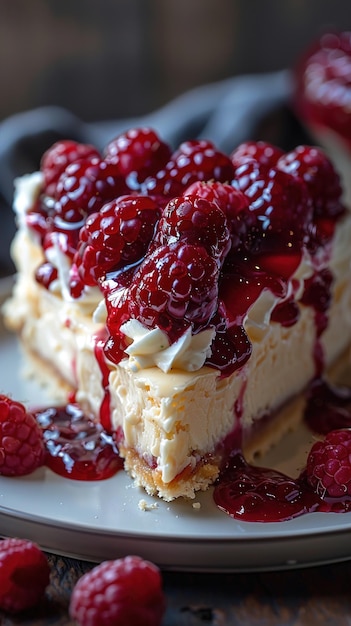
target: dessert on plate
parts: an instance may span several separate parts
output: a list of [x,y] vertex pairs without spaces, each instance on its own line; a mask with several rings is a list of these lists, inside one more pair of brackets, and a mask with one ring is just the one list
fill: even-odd
[[243,450],[248,460],[267,449],[300,421],[304,403],[303,393],[310,381],[337,367],[347,357],[351,338],[351,300],[350,261],[351,215],[345,205],[338,173],[320,148],[302,145],[287,153],[265,142],[246,142],[226,156],[207,140],[185,141],[173,151],[151,128],[134,128],[112,140],[101,155],[95,147],[70,141],[60,141],[44,153],[39,171],[17,179],[14,206],[19,227],[11,250],[18,272],[13,293],[5,308],[6,324],[16,332],[33,365],[34,375],[53,383],[58,402],[69,393],[109,431],[114,433],[128,473],[148,492],[168,501],[181,496],[193,498],[197,490],[204,490],[216,480],[223,458],[231,451]]
[[351,197],[350,168],[351,146],[351,31],[343,32],[326,32],[306,50],[296,67],[294,73],[294,107],[299,118],[304,124],[315,141],[327,151],[342,178],[345,192],[348,203]]

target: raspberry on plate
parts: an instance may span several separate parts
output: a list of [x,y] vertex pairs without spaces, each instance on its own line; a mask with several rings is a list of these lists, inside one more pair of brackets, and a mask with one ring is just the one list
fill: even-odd
[[29,474],[44,463],[45,453],[45,447],[41,430],[32,414],[26,411],[26,408],[20,403],[11,399],[4,395],[0,395],[0,474],[7,476],[18,476]]
[[328,496],[335,497],[351,496],[351,430],[347,429],[342,429],[338,430],[334,430],[327,434],[324,441],[318,441],[312,446],[307,460],[306,473],[308,482],[313,489],[322,497]]
[[73,590],[70,603],[70,617],[75,620],[79,626],[160,626],[165,609],[165,598],[162,588],[162,581],[159,569],[152,563],[137,556],[127,556],[127,557],[112,561],[105,561],[80,578]]
[[30,541],[18,538],[8,538],[0,541],[0,608],[8,612],[16,613],[30,608],[36,605],[40,600],[44,594],[45,590],[49,583],[50,573],[50,569],[46,556],[40,549],[38,545]]

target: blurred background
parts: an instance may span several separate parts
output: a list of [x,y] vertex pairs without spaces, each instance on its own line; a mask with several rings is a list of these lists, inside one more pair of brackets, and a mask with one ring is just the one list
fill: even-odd
[[348,29],[351,25],[351,0],[283,0],[139,0],[0,0],[0,121],[12,114],[43,105],[53,104],[66,107],[85,121],[114,119],[144,114],[164,104],[176,96],[196,86],[244,73],[266,72],[292,66],[299,54],[311,40],[329,28]]
[[[0,0],[0,123],[15,114],[50,105],[63,107],[91,127],[91,122],[106,122],[144,116],[194,88],[245,74],[262,74],[292,67],[300,55],[312,41],[329,29],[346,30],[351,29],[351,3],[347,0],[197,0]],[[20,173],[31,171],[27,161],[33,159],[33,142],[27,146],[27,155],[20,141],[21,132],[16,119],[13,123],[19,149],[13,158],[16,162],[10,162],[4,127],[0,127],[0,208],[1,217],[0,277],[14,271],[8,250],[15,231],[14,217],[11,208],[14,165],[23,167]],[[54,141],[44,146],[37,141],[37,163],[43,151]],[[264,139],[277,143],[270,137],[259,136]],[[297,143],[295,128],[292,133]],[[5,193],[4,184],[10,190]]]

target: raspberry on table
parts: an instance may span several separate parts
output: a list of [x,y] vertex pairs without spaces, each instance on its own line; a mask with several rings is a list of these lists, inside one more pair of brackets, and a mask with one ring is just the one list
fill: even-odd
[[69,164],[83,158],[92,157],[100,157],[99,151],[93,146],[89,144],[84,144],[71,140],[61,140],[52,145],[43,155],[40,164],[40,168],[44,175],[44,189],[46,194],[50,196],[54,195],[56,185],[60,176]]
[[4,395],[0,395],[0,474],[6,476],[19,476],[29,474],[44,463],[45,457],[45,447],[41,430],[37,423],[35,418],[31,413],[27,411],[23,404],[13,400]]
[[151,176],[164,167],[168,161],[171,155],[171,148],[163,141],[162,141],[154,130],[147,127],[140,128],[132,128],[121,134],[109,142],[104,151],[105,161],[111,161],[118,164],[120,172],[127,180],[128,186],[132,189],[138,189],[141,182],[143,182],[147,176]]
[[151,197],[136,195],[129,195],[120,197],[104,205],[100,211],[89,216],[80,231],[78,247],[73,260],[73,265],[71,273],[71,292],[73,297],[79,297],[85,285],[90,286],[98,285],[99,280],[103,280],[108,272],[116,271],[125,266],[130,265],[142,260],[153,237],[154,231],[161,214],[160,209]]
[[5,611],[15,613],[34,607],[42,598],[49,583],[50,575],[50,568],[46,557],[37,544],[27,540],[18,538],[8,538],[0,541],[0,608]]
[[160,626],[166,606],[165,596],[162,587],[162,580],[160,571],[155,564],[134,555],[111,561],[105,561],[80,578],[72,592],[69,610],[71,619],[75,619],[79,626]]
[[328,496],[335,497],[351,496],[351,430],[347,429],[341,429],[329,432],[323,441],[317,441],[312,447],[309,453],[307,461],[306,472],[307,480],[311,487],[322,497]]

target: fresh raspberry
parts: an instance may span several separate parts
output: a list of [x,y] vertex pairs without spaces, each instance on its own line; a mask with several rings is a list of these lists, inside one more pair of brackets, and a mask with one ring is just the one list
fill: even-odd
[[118,164],[121,175],[127,178],[128,186],[132,189],[138,189],[141,182],[143,182],[147,176],[151,176],[164,167],[168,161],[171,155],[170,147],[160,139],[155,131],[149,128],[132,128],[112,140],[106,147],[104,154],[107,161],[112,161]]
[[221,209],[226,216],[231,238],[231,250],[235,251],[245,239],[249,228],[254,224],[254,219],[249,209],[249,202],[244,193],[229,184],[216,181],[211,181],[207,182],[197,181],[185,189],[183,196],[194,196],[202,198],[214,203]]
[[93,145],[79,143],[72,140],[63,140],[55,143],[43,154],[40,165],[40,168],[44,175],[44,189],[46,194],[50,196],[54,195],[56,185],[60,176],[69,164],[83,158],[94,157],[100,157],[99,151]]
[[167,165],[154,176],[146,179],[143,187],[145,192],[151,195],[173,197],[181,195],[187,186],[196,181],[204,181],[215,180],[223,182],[230,182],[233,177],[234,169],[229,157],[217,149],[212,142],[205,140],[194,140],[183,142],[179,147],[172,155]]
[[341,199],[342,193],[342,189],[339,176],[335,170],[332,163],[321,149],[312,146],[300,145],[290,152],[281,157],[277,164],[278,168],[304,181],[311,196],[313,203],[313,208],[315,217],[335,217],[344,213],[345,209]]
[[283,246],[290,249],[300,247],[302,242],[307,236],[311,224],[312,214],[311,201],[306,186],[302,180],[280,169],[274,167],[268,168],[253,161],[249,161],[237,168],[233,185],[244,193],[250,202],[250,210],[255,218],[255,223],[259,236],[255,241],[264,247],[270,240],[272,235],[279,238]]
[[135,263],[141,260],[144,256],[153,237],[156,224],[160,217],[161,212],[156,203],[148,196],[123,196],[104,205],[100,211],[89,216],[80,232],[78,249],[75,255],[71,273],[71,289],[73,297],[79,296],[84,285],[93,286],[106,277],[107,273]]
[[8,612],[15,613],[34,607],[40,601],[44,594],[45,590],[49,583],[50,573],[49,565],[46,557],[37,544],[27,540],[16,538],[9,538],[0,541],[0,605],[1,609]]
[[154,240],[155,247],[178,241],[190,244],[203,246],[211,257],[222,262],[230,248],[230,233],[224,212],[215,203],[195,195],[193,196],[177,197],[169,201],[164,210],[158,225]]
[[232,162],[235,168],[251,160],[253,160],[262,165],[270,167],[276,165],[277,161],[285,152],[279,148],[268,142],[262,141],[248,141],[241,144],[234,150],[230,156]]
[[120,173],[118,164],[107,162],[96,157],[91,157],[70,163],[60,177],[56,187],[55,197],[56,201],[55,208],[54,227],[58,230],[63,227],[61,222],[78,223],[88,215],[98,210],[107,202],[129,192],[124,179]]
[[79,626],[160,626],[166,605],[165,597],[162,587],[162,580],[160,570],[152,563],[137,556],[128,556],[117,560],[103,562],[81,577],[74,588],[71,597],[69,611],[71,619],[75,619]]
[[322,497],[328,496],[333,497],[351,496],[351,431],[348,429],[342,429],[329,432],[323,441],[317,441],[312,447],[308,456],[306,470],[307,480],[311,487]]
[[18,476],[28,474],[43,464],[45,455],[45,448],[41,431],[33,415],[25,410],[24,405],[11,399],[4,395],[0,395],[0,474],[7,476]]

